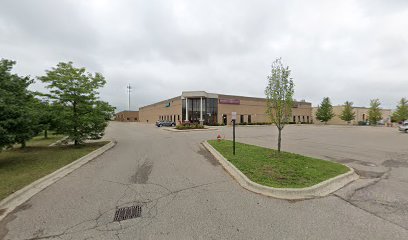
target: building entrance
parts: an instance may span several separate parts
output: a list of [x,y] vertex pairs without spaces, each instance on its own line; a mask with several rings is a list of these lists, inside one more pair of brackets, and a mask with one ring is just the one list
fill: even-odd
[[223,123],[225,125],[227,125],[228,121],[227,120],[227,115],[225,114],[222,115]]
[[[195,123],[200,123],[201,119],[204,125],[216,125],[217,121],[218,109],[218,99],[212,98],[186,98],[182,100],[182,117],[183,121],[187,121]],[[187,100],[187,105],[186,103]]]

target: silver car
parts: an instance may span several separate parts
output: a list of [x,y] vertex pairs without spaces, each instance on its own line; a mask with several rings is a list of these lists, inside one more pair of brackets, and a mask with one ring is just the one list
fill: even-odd
[[408,133],[408,122],[407,121],[405,122],[401,125],[399,127],[399,131],[405,132]]

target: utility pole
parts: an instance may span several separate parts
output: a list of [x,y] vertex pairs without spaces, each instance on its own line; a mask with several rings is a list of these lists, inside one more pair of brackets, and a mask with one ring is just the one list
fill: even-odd
[[130,111],[130,95],[132,87],[131,88],[130,84],[127,85],[128,97],[128,111]]

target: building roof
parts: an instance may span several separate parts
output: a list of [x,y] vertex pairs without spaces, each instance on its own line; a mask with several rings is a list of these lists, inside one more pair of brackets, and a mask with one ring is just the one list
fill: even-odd
[[115,114],[126,113],[131,113],[140,112],[138,111],[134,111],[130,110],[129,112],[129,110],[125,110],[123,111],[118,112]]
[[[182,91],[182,95],[172,98],[164,100],[151,104],[141,107],[139,108],[142,109],[148,107],[162,104],[179,99],[182,99],[186,97],[188,98],[191,97],[197,97],[218,98],[234,98],[251,100],[260,101],[265,101],[266,99],[267,98],[254,97],[242,96],[213,93],[209,93],[205,91]],[[295,105],[302,104],[306,104],[311,106],[311,103],[303,100],[301,101],[294,101]]]

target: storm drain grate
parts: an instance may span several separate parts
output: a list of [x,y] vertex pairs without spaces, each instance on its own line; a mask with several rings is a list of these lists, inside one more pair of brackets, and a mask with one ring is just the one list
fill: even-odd
[[138,205],[135,206],[125,207],[117,209],[115,213],[114,221],[121,221],[129,219],[141,217],[142,208]]

